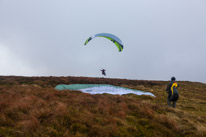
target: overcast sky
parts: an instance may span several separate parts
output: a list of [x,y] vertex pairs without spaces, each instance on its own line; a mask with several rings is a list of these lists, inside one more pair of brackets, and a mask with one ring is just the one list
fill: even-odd
[[[106,68],[107,78],[117,78],[153,80],[170,80],[171,76],[175,76],[177,80],[197,81],[206,83],[206,0],[103,0],[105,1],[94,0],[0,0],[0,75],[46,76],[77,76],[102,77],[99,69]],[[118,52],[118,50],[112,42],[103,38],[95,38],[84,47],[84,43],[87,38],[96,33],[110,33],[116,35],[122,40],[124,47],[123,52]]]

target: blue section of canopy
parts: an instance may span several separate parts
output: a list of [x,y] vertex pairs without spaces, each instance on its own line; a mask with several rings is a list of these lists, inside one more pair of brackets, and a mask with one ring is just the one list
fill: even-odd
[[107,33],[99,33],[94,35],[96,36],[94,37],[108,37],[113,39],[119,43],[119,44],[123,46],[122,42],[119,38],[114,35]]

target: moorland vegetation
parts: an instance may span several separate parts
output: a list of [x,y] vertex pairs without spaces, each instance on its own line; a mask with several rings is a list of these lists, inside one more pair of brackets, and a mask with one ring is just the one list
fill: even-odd
[[[138,80],[116,79],[98,78],[78,77],[29,77],[7,76],[0,76],[0,136],[7,137],[42,137],[63,137],[72,136],[84,137],[91,136],[108,137],[112,136],[117,137],[129,137],[133,136],[142,137],[191,137],[195,136],[202,137],[206,137],[206,84],[202,83],[185,81],[178,81],[180,97],[177,103],[177,108],[169,108],[166,103],[167,97],[165,90],[168,81],[156,81]],[[146,91],[153,93],[156,97],[148,96],[140,96],[132,94],[122,95],[99,94],[93,95],[76,91],[58,91],[53,88],[59,84],[78,84],[109,84],[134,89]]]

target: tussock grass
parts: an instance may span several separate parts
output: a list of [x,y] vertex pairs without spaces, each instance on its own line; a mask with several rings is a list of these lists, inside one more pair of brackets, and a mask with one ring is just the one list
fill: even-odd
[[[157,137],[161,136],[178,137],[195,136],[202,137],[206,136],[206,85],[202,83],[184,82],[185,81],[179,82],[180,86],[179,90],[180,96],[176,109],[167,107],[166,101],[167,97],[165,90],[167,82],[165,81],[144,81],[120,79],[90,78],[80,77],[0,77],[0,136],[17,137],[28,136],[51,136],[55,137],[70,136],[80,136],[84,137],[89,136],[100,136],[104,137],[111,136],[128,136]],[[132,94],[122,95],[124,96],[106,94],[96,95],[92,95],[80,92],[81,91],[57,91],[53,88],[59,83],[64,84],[84,83],[95,84],[111,84],[139,90],[149,91],[156,95],[156,97],[146,96],[139,96]]]

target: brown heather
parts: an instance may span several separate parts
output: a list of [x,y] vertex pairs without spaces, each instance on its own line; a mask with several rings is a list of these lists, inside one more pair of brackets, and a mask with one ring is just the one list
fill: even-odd
[[[26,77],[4,76],[0,76],[0,136],[5,137],[90,137],[134,137],[132,136],[141,137],[206,137],[206,84],[194,82],[180,81],[180,88],[179,86],[180,97],[177,103],[177,109],[167,107],[166,101],[167,95],[164,89],[169,81],[147,81],[137,80],[115,79],[98,78],[78,77]],[[124,96],[107,94],[97,95],[92,95],[80,92],[81,91],[58,91],[53,88],[58,84],[77,84],[75,83],[94,84],[108,84],[152,92],[157,97],[145,96],[139,96],[132,94],[122,95]]]

